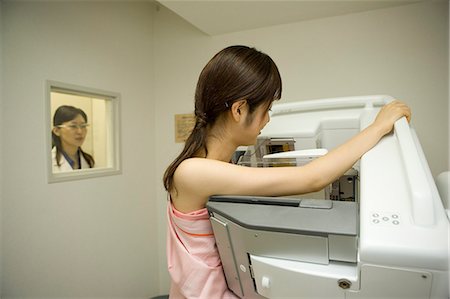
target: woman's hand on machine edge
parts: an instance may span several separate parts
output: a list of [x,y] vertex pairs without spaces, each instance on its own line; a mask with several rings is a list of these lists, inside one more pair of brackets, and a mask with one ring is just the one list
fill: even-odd
[[410,122],[411,116],[411,111],[409,107],[404,103],[397,100],[395,100],[382,107],[373,123],[374,126],[378,126],[382,135],[388,134],[392,129],[395,122],[399,119],[404,116],[406,117],[408,122]]

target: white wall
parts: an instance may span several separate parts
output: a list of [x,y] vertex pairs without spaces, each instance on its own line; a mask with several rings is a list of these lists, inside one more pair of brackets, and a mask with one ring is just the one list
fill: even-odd
[[[283,78],[283,91],[282,102],[329,97],[374,94],[389,94],[407,102],[412,108],[414,125],[434,176],[447,169],[448,157],[448,9],[448,2],[428,2],[416,4],[278,26],[211,37],[206,36],[182,20],[175,14],[162,7],[155,17],[155,67],[157,75],[155,79],[156,107],[159,145],[156,150],[156,165],[160,179],[167,166],[181,150],[181,145],[174,143],[174,114],[193,112],[193,102],[196,83],[200,71],[213,54],[228,45],[241,44],[253,46],[269,54],[278,65]],[[164,211],[166,197],[163,187],[159,185],[158,199],[160,214]],[[165,254],[164,230],[160,229],[161,240],[160,253]],[[167,274],[163,274],[160,287],[168,287]],[[165,225],[165,220],[160,218],[161,226]]]
[[[5,1],[2,8],[3,26],[3,100],[1,120],[2,135],[2,215],[3,221],[2,262],[2,298],[90,297],[95,298],[148,298],[158,294],[159,283],[158,262],[156,201],[153,195],[156,187],[154,168],[155,139],[154,104],[152,100],[153,79],[152,42],[154,4],[150,2],[23,2]],[[48,122],[45,118],[45,83],[47,79],[121,93],[122,174],[94,179],[48,184],[46,172],[46,138]]]
[[[2,147],[1,145],[3,140],[2,135],[3,129],[2,114],[0,112],[0,124],[2,124],[0,128],[0,298],[2,293],[2,258],[3,254],[2,253],[2,242],[3,236],[2,221],[3,223],[2,214],[3,190],[3,175],[2,168],[3,170],[2,159]],[[3,86],[2,73],[3,65],[2,52],[3,44],[2,31],[3,33],[2,26],[3,22],[2,21],[2,3],[0,0],[0,111],[3,111]]]

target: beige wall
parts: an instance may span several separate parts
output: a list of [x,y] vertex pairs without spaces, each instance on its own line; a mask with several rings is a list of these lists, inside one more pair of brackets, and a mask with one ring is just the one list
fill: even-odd
[[[3,275],[1,269],[2,269],[1,264],[3,252],[2,248],[3,238],[3,230],[2,226],[3,220],[2,215],[3,207],[2,209],[3,195],[3,163],[2,147],[1,145],[3,141],[2,132],[3,131],[0,126],[0,294],[2,294],[2,280]],[[2,34],[3,30],[2,23],[4,22],[0,22],[0,70],[4,69],[3,68],[3,61],[2,57],[3,47],[3,41]],[[0,73],[0,111],[3,111],[3,75],[1,70]],[[0,16],[2,16],[2,3],[0,0]],[[3,128],[2,114],[0,112],[0,122]]]
[[[156,149],[157,178],[161,179],[163,171],[181,149],[181,145],[174,142],[174,113],[193,113],[193,101],[196,82],[200,71],[213,54],[228,45],[241,44],[253,46],[269,54],[278,65],[283,78],[283,102],[329,97],[376,94],[387,94],[406,101],[412,108],[414,116],[413,122],[434,176],[448,169],[448,47],[448,2],[428,2],[416,4],[265,28],[211,37],[203,34],[163,7],[155,14],[155,93],[156,105],[157,135],[160,144]],[[166,195],[161,186],[157,184],[160,215],[164,213]],[[165,229],[160,228],[160,250],[162,257],[165,251],[164,240]],[[167,274],[162,274],[161,279],[161,288],[168,287]],[[159,215],[162,228],[166,221]]]
[[[154,4],[150,2],[41,2],[6,1],[2,3],[3,43],[3,66],[2,141],[2,232],[2,298],[68,298],[148,298],[159,293],[157,230],[155,190],[156,182],[154,171],[155,133],[152,70],[152,42]],[[121,93],[122,174],[98,178],[48,184],[46,176],[46,137],[48,133],[45,92],[46,80],[50,80]]]

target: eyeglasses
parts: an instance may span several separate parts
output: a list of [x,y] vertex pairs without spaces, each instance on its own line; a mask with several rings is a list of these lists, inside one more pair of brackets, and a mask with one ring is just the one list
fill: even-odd
[[86,123],[83,124],[78,124],[80,125],[76,124],[62,125],[55,126],[59,128],[67,128],[73,130],[79,129],[83,130],[88,128],[87,127],[90,125]]

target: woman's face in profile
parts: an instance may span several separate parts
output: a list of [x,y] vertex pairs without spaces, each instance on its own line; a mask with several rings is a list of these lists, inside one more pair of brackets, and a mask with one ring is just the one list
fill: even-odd
[[87,129],[87,125],[85,120],[81,115],[77,115],[73,120],[66,122],[62,123],[62,125],[58,126],[54,132],[58,136],[60,137],[63,148],[66,147],[81,147],[86,137]]

